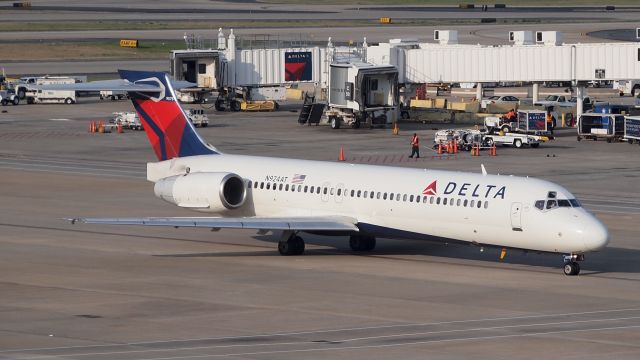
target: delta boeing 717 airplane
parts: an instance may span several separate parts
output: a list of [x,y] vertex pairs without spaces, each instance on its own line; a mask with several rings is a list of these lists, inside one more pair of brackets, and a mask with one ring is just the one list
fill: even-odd
[[185,227],[228,228],[283,231],[277,248],[282,255],[302,255],[305,245],[301,233],[348,236],[351,249],[357,252],[373,251],[377,237],[471,243],[476,245],[557,253],[563,255],[565,275],[577,275],[585,253],[602,249],[608,242],[608,230],[597,218],[583,208],[575,197],[563,187],[548,181],[533,178],[421,169],[225,154],[205,142],[198,134],[178,102],[168,75],[157,72],[119,71],[135,107],[159,162],[147,163],[147,179],[155,183],[154,194],[168,203],[205,214],[196,217],[74,218],[73,223]]

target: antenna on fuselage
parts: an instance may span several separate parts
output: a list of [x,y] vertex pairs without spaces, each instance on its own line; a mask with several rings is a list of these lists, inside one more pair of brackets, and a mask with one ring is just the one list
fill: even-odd
[[481,164],[481,167],[482,175],[485,176],[487,175],[487,172],[483,164]]

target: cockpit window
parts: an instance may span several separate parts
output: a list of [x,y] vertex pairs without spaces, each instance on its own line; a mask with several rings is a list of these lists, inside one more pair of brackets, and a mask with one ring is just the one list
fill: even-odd
[[535,201],[535,207],[540,210],[548,210],[557,208],[562,207],[569,208],[574,207],[581,207],[581,205],[577,199],[549,199],[547,200],[539,200]]
[[555,199],[557,195],[558,194],[554,191],[549,191],[551,192],[548,192],[547,198],[551,199]]
[[569,200],[561,199],[559,200],[558,201],[558,206],[561,207],[571,207],[571,204]]

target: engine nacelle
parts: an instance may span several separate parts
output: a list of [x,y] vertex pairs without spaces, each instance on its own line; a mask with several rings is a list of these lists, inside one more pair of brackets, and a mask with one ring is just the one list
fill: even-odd
[[201,173],[191,173],[164,178],[159,180],[155,183],[154,190],[156,196],[168,202],[182,207],[205,210],[209,212],[214,212],[218,213],[238,208],[244,204],[246,197],[246,188],[243,179],[238,175],[231,173],[219,173],[203,172]]

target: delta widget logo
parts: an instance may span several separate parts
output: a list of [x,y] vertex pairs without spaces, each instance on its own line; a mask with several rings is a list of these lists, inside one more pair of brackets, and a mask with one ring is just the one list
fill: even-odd
[[437,181],[433,181],[432,183],[425,188],[422,192],[423,195],[433,195],[433,196],[437,195]]

